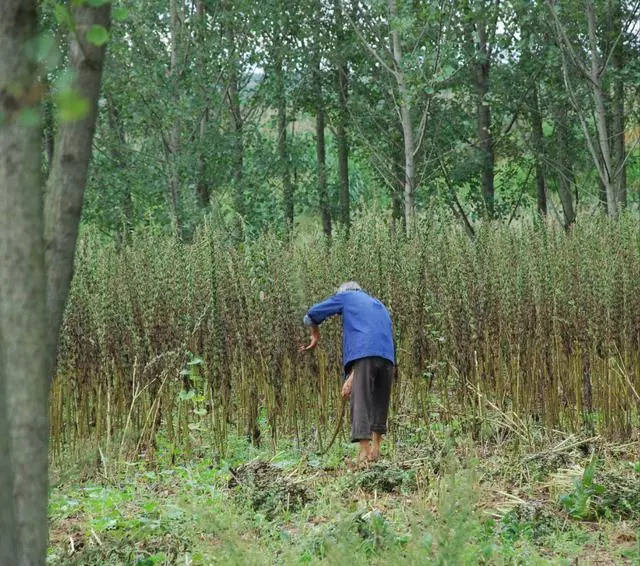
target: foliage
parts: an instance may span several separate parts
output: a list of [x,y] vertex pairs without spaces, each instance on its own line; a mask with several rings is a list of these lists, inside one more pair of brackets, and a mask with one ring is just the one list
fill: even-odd
[[635,469],[632,475],[609,472],[600,472],[598,458],[593,458],[585,468],[581,476],[575,480],[574,490],[560,497],[560,503],[565,510],[572,518],[582,520],[592,520],[604,517],[611,518],[636,518],[640,512],[640,493],[638,489],[638,483],[640,476]]
[[595,513],[592,507],[593,503],[593,499],[604,494],[605,488],[602,484],[596,483],[594,479],[597,463],[597,459],[593,459],[586,467],[581,477],[576,482],[574,491],[561,497],[560,502],[563,507],[572,518],[587,520],[591,519],[595,517]]
[[[207,0],[147,0],[115,6],[96,137],[96,150],[84,211],[84,221],[118,240],[133,228],[153,223],[171,231],[177,221],[182,236],[189,240],[211,210],[216,222],[254,236],[268,228],[284,231],[285,177],[291,178],[296,222],[305,227],[319,218],[318,167],[313,121],[321,110],[326,115],[328,192],[331,217],[341,218],[336,131],[338,124],[345,124],[349,149],[349,196],[353,210],[367,208],[372,200],[399,219],[405,179],[404,135],[398,115],[399,94],[395,71],[403,70],[415,142],[417,211],[448,210],[473,222],[485,214],[482,194],[483,154],[478,149],[478,109],[490,108],[496,215],[507,223],[511,217],[528,216],[537,199],[537,177],[542,176],[552,219],[567,213],[561,192],[565,186],[578,215],[588,217],[600,198],[596,171],[579,117],[592,101],[588,83],[575,68],[569,70],[575,93],[568,93],[564,79],[562,43],[555,42],[553,13],[546,2],[511,2],[476,6],[460,0],[433,5],[397,0],[397,18],[389,18],[389,2],[245,1],[214,3]],[[618,2],[596,2],[597,34],[606,68],[602,72],[610,113],[623,108],[628,149],[633,149],[638,125],[638,40],[634,28],[621,32],[615,58],[604,57],[614,46],[609,10]],[[557,10],[580,59],[588,59],[580,40],[587,35],[583,3],[572,0]],[[64,4],[55,2],[55,15],[47,2],[45,39],[52,42],[58,28],[72,25]],[[638,152],[632,150],[625,162],[629,205],[637,202]],[[402,60],[394,64],[388,49],[392,29],[401,36]],[[346,108],[341,106],[337,74],[347,69]],[[106,30],[91,29],[89,38],[97,44],[107,40]],[[81,108],[68,92],[60,103],[70,111]],[[487,30],[487,52],[479,48],[477,28]],[[486,66],[487,84],[479,90],[477,72]],[[59,61],[50,68],[52,83],[62,74]],[[539,116],[541,139],[534,138],[533,125]],[[284,159],[277,141],[284,135]],[[593,130],[593,119],[587,115],[587,130]],[[342,6],[342,23],[335,7]]]

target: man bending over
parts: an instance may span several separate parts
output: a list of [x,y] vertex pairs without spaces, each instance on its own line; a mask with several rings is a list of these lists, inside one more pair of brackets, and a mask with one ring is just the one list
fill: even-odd
[[315,348],[319,340],[319,325],[330,316],[341,314],[343,325],[343,364],[346,378],[342,390],[343,399],[350,396],[351,418],[351,441],[360,443],[359,463],[376,460],[380,455],[380,446],[386,427],[395,359],[394,343],[390,316],[385,306],[378,300],[364,292],[356,282],[342,283],[334,295],[310,308],[304,318],[304,323],[313,330],[310,344],[302,347],[301,352]]

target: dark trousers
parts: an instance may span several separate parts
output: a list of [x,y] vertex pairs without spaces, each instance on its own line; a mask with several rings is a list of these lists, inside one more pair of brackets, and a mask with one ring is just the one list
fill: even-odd
[[354,371],[352,389],[350,401],[351,415],[351,441],[356,442],[363,440],[371,439],[373,432],[384,434],[387,430],[387,419],[393,375],[393,365],[390,361],[380,357],[367,357],[355,361],[349,369]]

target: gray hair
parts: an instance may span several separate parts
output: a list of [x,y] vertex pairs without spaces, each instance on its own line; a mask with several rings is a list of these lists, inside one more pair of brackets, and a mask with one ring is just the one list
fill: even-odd
[[340,293],[350,291],[360,291],[361,289],[360,285],[357,282],[353,281],[343,282],[338,288],[336,293]]

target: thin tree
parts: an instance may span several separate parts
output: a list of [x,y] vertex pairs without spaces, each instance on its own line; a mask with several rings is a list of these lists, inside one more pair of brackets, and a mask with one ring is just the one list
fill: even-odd
[[38,35],[37,3],[29,0],[4,0],[0,22],[0,112],[3,121],[0,127],[0,308],[0,428],[2,454],[0,502],[0,563],[5,564],[32,565],[44,563],[47,547],[48,451],[48,397],[50,380],[54,373],[58,336],[72,275],[74,254],[97,112],[97,105],[107,33],[110,21],[110,6],[74,5],[71,10],[72,31],[69,40],[69,64],[74,73],[71,90],[88,103],[83,118],[59,124],[46,195],[40,170],[42,142],[41,101],[44,94],[39,71],[27,48]]

